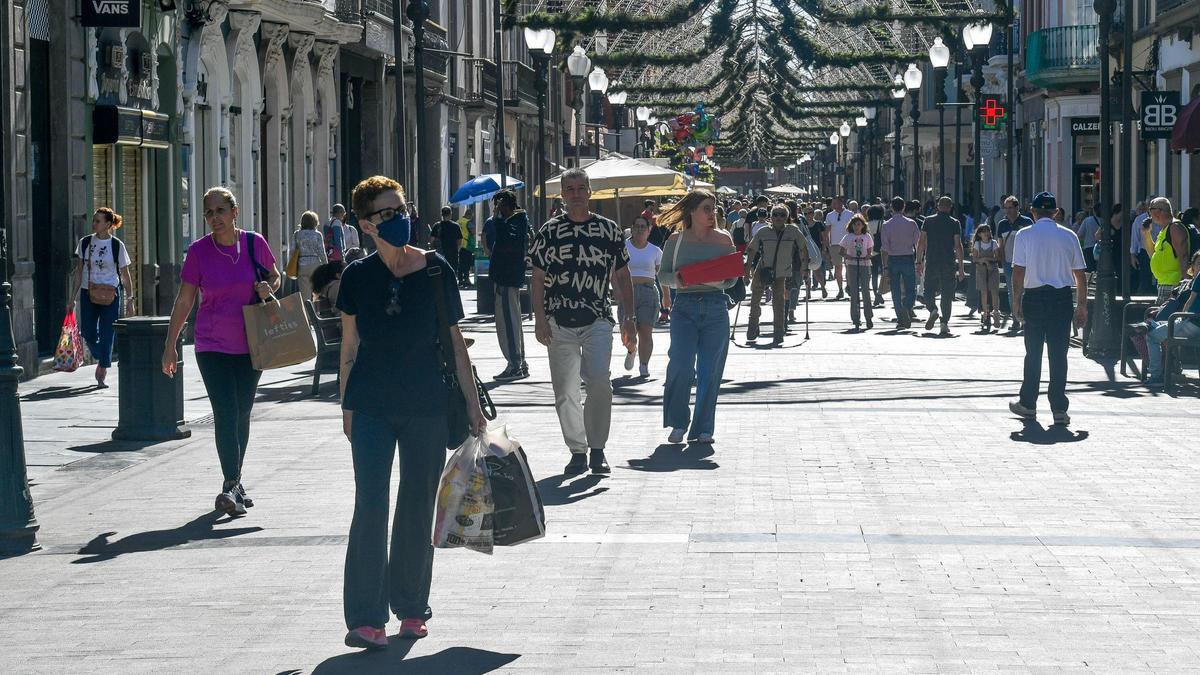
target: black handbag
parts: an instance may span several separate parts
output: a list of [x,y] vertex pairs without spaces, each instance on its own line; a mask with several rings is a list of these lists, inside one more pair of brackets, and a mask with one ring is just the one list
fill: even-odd
[[[446,449],[457,449],[467,438],[470,432],[470,422],[466,409],[466,403],[457,375],[456,361],[444,293],[442,271],[435,252],[428,252],[426,272],[432,283],[438,319],[438,354],[441,377],[446,386],[447,405],[446,410],[447,439]],[[497,411],[473,364],[472,367],[473,382],[485,420],[496,420]]]

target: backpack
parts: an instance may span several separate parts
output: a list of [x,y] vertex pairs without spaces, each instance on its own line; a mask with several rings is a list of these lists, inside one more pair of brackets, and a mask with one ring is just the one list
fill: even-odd
[[334,237],[333,218],[323,227],[324,244],[328,258],[332,261],[338,261],[342,260],[342,251],[338,249]]
[[1194,224],[1189,223],[1184,225],[1183,225],[1188,234],[1189,240],[1189,247],[1188,260],[1190,261],[1191,257],[1195,255],[1198,250],[1200,250],[1200,232]]

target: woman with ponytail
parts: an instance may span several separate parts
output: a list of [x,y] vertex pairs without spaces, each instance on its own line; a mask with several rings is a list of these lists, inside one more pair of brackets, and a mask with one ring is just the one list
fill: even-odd
[[80,240],[75,251],[76,260],[70,289],[77,289],[75,297],[69,303],[68,310],[76,315],[81,335],[97,363],[95,374],[98,388],[106,388],[106,374],[111,365],[114,334],[113,324],[120,316],[124,303],[127,315],[133,314],[135,306],[131,276],[128,268],[131,263],[126,246],[113,233],[122,226],[122,217],[109,208],[103,206],[95,212],[92,222],[93,232]]

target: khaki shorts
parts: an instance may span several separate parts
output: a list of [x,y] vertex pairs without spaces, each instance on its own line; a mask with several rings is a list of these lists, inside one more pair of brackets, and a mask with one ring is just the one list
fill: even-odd
[[830,245],[829,252],[829,262],[830,266],[839,266],[843,264],[843,248],[839,245]]

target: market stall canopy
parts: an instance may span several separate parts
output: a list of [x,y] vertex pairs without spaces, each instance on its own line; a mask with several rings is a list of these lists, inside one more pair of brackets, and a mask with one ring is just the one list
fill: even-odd
[[777,195],[797,195],[804,194],[804,190],[796,186],[790,184],[786,184],[765,189],[764,192],[768,194]]
[[[581,168],[589,175],[593,200],[678,195],[686,194],[688,186],[684,176],[678,172],[629,158],[610,158],[593,162]],[[561,174],[546,181],[546,197],[561,197]]]
[[716,193],[720,195],[734,195],[738,194],[738,191],[734,189],[727,186],[722,186],[716,189]]
[[1171,149],[1175,151],[1187,151],[1191,152],[1200,151],[1200,97],[1198,97],[1182,109],[1174,126],[1171,139]]
[[[448,202],[455,206],[465,206],[488,200],[500,190],[501,174],[484,174],[471,179],[458,188]],[[524,187],[524,182],[515,178],[505,176],[506,187],[510,189],[520,189]]]

